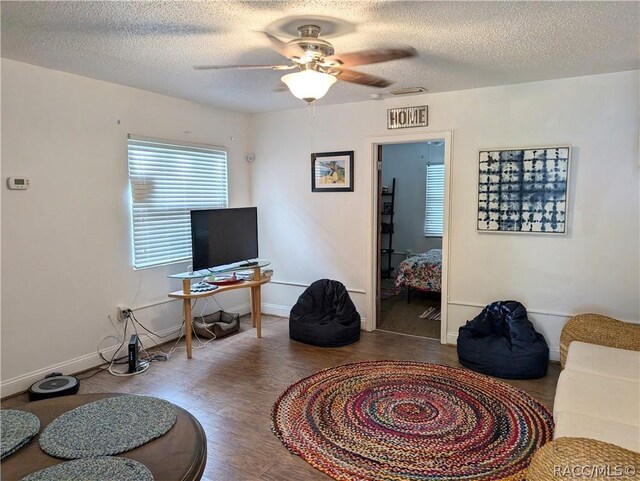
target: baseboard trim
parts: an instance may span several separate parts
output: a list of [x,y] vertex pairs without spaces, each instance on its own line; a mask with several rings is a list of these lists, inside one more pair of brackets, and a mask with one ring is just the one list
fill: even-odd
[[[66,361],[49,366],[5,381],[0,384],[0,398],[3,398],[26,391],[35,382],[42,379],[52,372],[61,372],[66,375],[71,375],[97,367],[104,363],[96,351],[88,354]],[[140,340],[147,348],[154,347],[154,342],[159,344],[176,339],[181,331],[177,331],[179,325],[176,325],[157,332],[157,336],[146,333],[140,333]],[[242,315],[250,313],[250,304],[246,303],[226,310],[226,312],[235,313]],[[112,346],[104,348],[100,351],[106,359],[110,359],[116,351],[119,345],[117,344]],[[175,336],[170,336],[171,332],[175,332]]]
[[[531,309],[527,308],[528,313],[568,318],[575,316],[576,314],[563,313],[561,312],[547,311],[540,309]],[[473,307],[482,309],[486,307],[486,304],[482,304],[478,303],[461,301],[448,301],[448,305],[468,307]]]
[[[308,283],[298,282],[273,279],[269,283],[273,284],[296,287],[307,288],[311,285]],[[347,291],[351,293],[366,294],[366,291],[363,289],[358,289],[354,288],[346,287]]]
[[[271,315],[279,317],[287,318],[289,317],[292,306],[288,306],[273,304],[262,304],[262,313],[267,315]],[[361,330],[368,331],[367,319],[361,316]]]
[[250,304],[246,303],[248,304],[243,304],[239,306],[233,307],[234,308],[223,310],[226,312],[239,314],[241,316],[248,314],[251,312],[251,308]]
[[272,304],[264,303],[266,304],[262,304],[262,314],[271,315],[279,317],[283,317],[287,318],[289,317],[292,306],[286,306],[282,305]]
[[[26,391],[35,382],[42,379],[52,372],[61,372],[66,375],[71,375],[97,367],[105,363],[96,352],[88,354],[43,368],[8,380],[0,383],[0,397],[3,398]],[[146,333],[140,335],[140,339],[142,343],[149,347],[154,345],[154,341],[159,344],[176,339],[181,331],[176,330],[180,326],[176,325],[158,332],[158,336],[151,335]],[[108,359],[115,353],[119,344],[102,349],[100,352]],[[170,336],[171,332],[175,332],[175,336]]]

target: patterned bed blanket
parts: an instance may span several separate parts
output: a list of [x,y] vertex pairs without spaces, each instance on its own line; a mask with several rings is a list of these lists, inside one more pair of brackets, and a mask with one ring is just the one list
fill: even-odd
[[441,292],[442,254],[441,249],[432,249],[427,252],[406,259],[400,263],[395,283],[397,290],[404,286],[408,286],[412,288],[426,291]]

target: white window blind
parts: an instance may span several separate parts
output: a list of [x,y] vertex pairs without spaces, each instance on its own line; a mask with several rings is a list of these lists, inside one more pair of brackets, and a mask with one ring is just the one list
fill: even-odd
[[128,160],[131,201],[133,251],[133,267],[137,269],[191,259],[190,210],[228,207],[227,152],[220,148],[184,145],[128,136]]
[[425,236],[442,236],[443,232],[444,204],[444,164],[427,164],[426,169],[426,201],[424,230]]

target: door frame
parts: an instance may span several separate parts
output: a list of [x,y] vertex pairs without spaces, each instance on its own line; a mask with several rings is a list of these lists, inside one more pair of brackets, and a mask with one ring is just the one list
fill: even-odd
[[371,331],[376,329],[378,312],[377,308],[380,294],[379,270],[378,259],[380,247],[378,243],[378,212],[379,206],[378,183],[382,172],[378,168],[378,146],[391,144],[418,143],[440,140],[444,140],[444,166],[445,171],[444,186],[444,211],[442,245],[441,313],[441,327],[440,340],[441,344],[447,344],[449,291],[448,287],[450,255],[451,198],[453,130],[444,131],[401,133],[369,137],[368,142],[370,146],[371,166],[370,188],[372,193],[371,204],[371,222],[370,243],[373,247],[370,260],[371,270],[369,278],[371,283],[368,291],[372,293],[369,307],[370,317],[367,321],[366,330]]

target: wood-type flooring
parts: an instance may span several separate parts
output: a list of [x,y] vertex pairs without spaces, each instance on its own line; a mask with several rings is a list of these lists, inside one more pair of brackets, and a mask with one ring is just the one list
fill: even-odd
[[441,331],[441,322],[437,320],[423,319],[419,317],[427,309],[431,307],[439,309],[441,306],[440,295],[436,293],[428,293],[417,291],[412,292],[411,297],[411,302],[407,303],[407,291],[405,287],[399,294],[388,298],[381,301],[381,311],[377,328],[381,330],[440,340]]
[[[168,362],[154,362],[145,373],[131,377],[115,377],[106,372],[101,372],[90,378],[81,381],[80,393],[116,392],[155,396],[169,400],[192,413],[204,427],[208,444],[207,464],[202,480],[209,481],[289,481],[330,480],[328,476],[315,469],[297,456],[290,454],[270,430],[270,410],[277,397],[292,383],[324,368],[358,361],[391,359],[430,362],[459,367],[455,347],[442,345],[437,341],[378,331],[369,333],[363,331],[360,342],[341,348],[319,348],[289,340],[287,319],[263,316],[263,338],[257,339],[249,317],[242,318],[242,332],[212,342],[203,348],[194,350],[192,359],[187,360],[183,342]],[[551,363],[548,377],[539,380],[507,382],[526,391],[550,408],[553,402],[555,387],[560,369],[558,364]],[[2,408],[18,408],[28,402],[26,394],[3,400]]]

